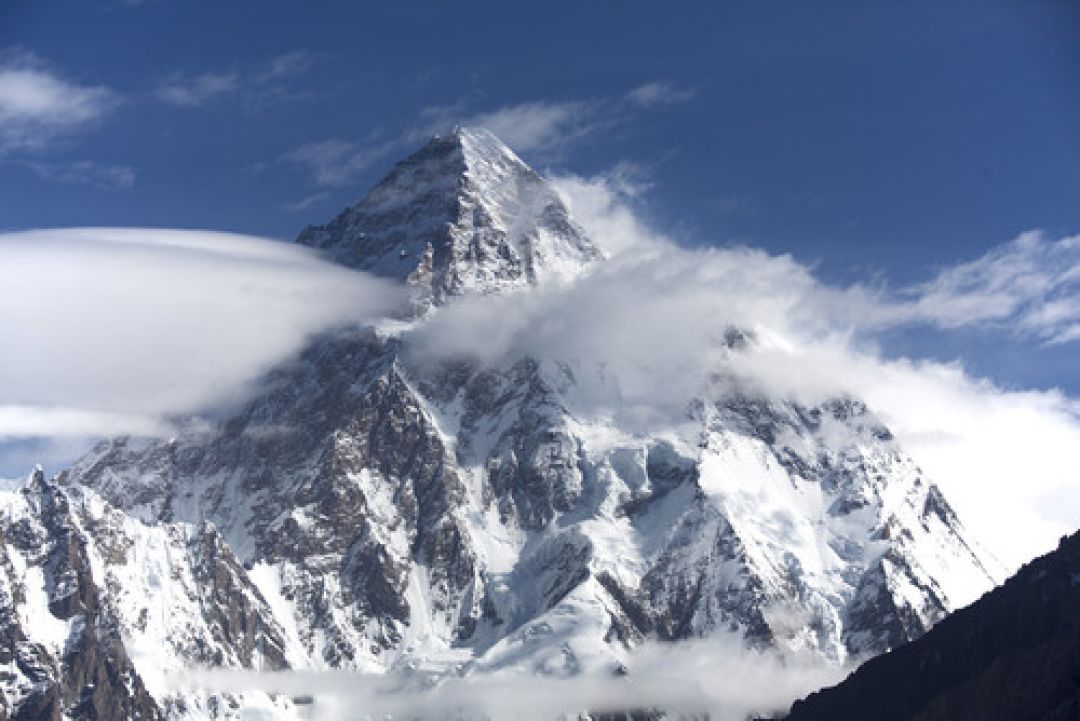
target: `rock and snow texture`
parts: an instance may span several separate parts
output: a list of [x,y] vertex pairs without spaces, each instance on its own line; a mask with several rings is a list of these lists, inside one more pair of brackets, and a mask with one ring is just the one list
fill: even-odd
[[544,180],[487,130],[461,128],[446,136],[433,138],[425,147],[397,165],[363,200],[342,212],[327,225],[306,227],[297,242],[327,251],[330,256],[345,265],[403,281],[419,289],[424,303],[440,303],[449,296],[467,292],[491,292],[575,275],[588,262],[602,258],[601,253],[572,219],[560,198]]
[[[38,476],[21,489],[7,491],[0,521],[0,630],[10,651],[0,650],[0,717],[38,708],[78,716],[79,704],[110,703],[131,718],[228,718],[245,702],[288,712],[289,699],[202,696],[169,687],[168,673],[192,665],[255,669],[336,668],[461,674],[505,670],[556,675],[617,670],[627,650],[650,639],[677,640],[735,632],[750,646],[810,651],[835,664],[886,650],[913,638],[993,586],[999,573],[971,541],[944,499],[864,404],[841,396],[814,407],[717,388],[694,403],[679,426],[642,436],[582,410],[574,369],[564,362],[526,358],[496,369],[456,361],[422,369],[408,364],[401,339],[384,330],[356,327],[321,336],[296,358],[269,373],[252,401],[214,429],[199,427],[167,441],[123,438],[106,441],[51,483]],[[431,314],[455,295],[520,290],[583,272],[602,257],[546,182],[485,131],[457,130],[403,161],[365,198],[326,226],[305,229],[299,238],[351,266],[396,278],[420,290],[418,313]]]

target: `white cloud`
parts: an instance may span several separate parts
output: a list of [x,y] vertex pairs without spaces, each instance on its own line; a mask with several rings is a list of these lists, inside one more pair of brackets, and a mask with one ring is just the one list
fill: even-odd
[[398,146],[396,141],[380,145],[370,146],[360,146],[354,143],[338,139],[323,141],[305,144],[284,154],[279,160],[304,168],[311,176],[312,182],[319,187],[340,187],[348,185],[355,181],[357,175]]
[[146,435],[159,435],[169,432],[170,426],[161,419],[155,416],[96,411],[58,406],[13,405],[0,405],[0,439],[43,437],[89,437],[127,434]]
[[30,163],[29,167],[41,178],[61,183],[90,185],[102,188],[134,188],[136,177],[136,170],[129,166],[102,164],[89,161],[77,161],[68,163],[46,163],[38,162]]
[[455,125],[486,127],[515,150],[522,152],[551,150],[593,131],[598,126],[588,104],[579,102],[553,103],[539,101],[500,108],[493,111],[476,114],[465,113],[463,105],[426,108],[420,115],[426,119],[424,124],[395,137],[375,142],[357,142],[335,138],[305,144],[283,154],[279,160],[304,169],[316,187],[343,187],[354,183],[360,174],[391,153],[428,140],[432,135],[447,131]]
[[477,112],[475,96],[463,98],[454,104],[424,107],[419,113],[422,122],[396,137],[371,142],[336,139],[308,143],[286,153],[279,158],[309,170],[315,185],[326,187],[349,185],[376,161],[389,154],[427,141],[431,136],[447,132],[455,126],[485,127],[518,153],[537,155],[556,155],[571,145],[624,122],[629,114],[654,105],[684,101],[694,96],[693,90],[679,89],[664,83],[651,83],[635,89],[622,98],[554,101],[545,99],[505,105]]
[[874,356],[856,356],[843,365],[821,367],[820,372],[843,372],[853,390],[879,411],[904,446],[944,491],[964,522],[987,547],[1012,568],[1054,547],[1060,536],[1080,529],[1080,410],[1074,400],[1057,391],[1007,390],[988,380],[966,375],[961,365],[902,359],[886,362]]
[[697,91],[687,88],[680,88],[665,82],[650,82],[637,87],[626,94],[625,100],[643,107],[672,104],[688,101],[695,97]]
[[240,94],[250,108],[259,108],[286,99],[299,97],[303,94],[288,89],[288,81],[304,73],[310,68],[314,56],[310,52],[302,50],[276,56],[262,66],[243,71],[235,69],[197,74],[179,71],[166,78],[155,88],[154,93],[161,102],[178,107],[189,108],[198,107],[218,98]]
[[515,150],[525,153],[540,150],[547,150],[576,140],[594,131],[599,126],[595,105],[584,102],[559,102],[535,101],[500,108],[466,118],[463,125],[482,127],[488,129]]
[[956,327],[981,323],[1005,324],[1015,332],[1033,336],[1047,343],[1060,343],[1074,340],[1080,327],[1080,235],[1052,241],[1041,232],[1028,232],[1007,243],[992,249],[980,258],[944,269],[934,279],[908,291],[916,298],[907,311],[945,327]]
[[[413,363],[440,356],[467,355],[492,364],[526,354],[571,361],[582,389],[577,411],[615,417],[623,426],[646,432],[677,421],[692,398],[716,382],[710,371],[723,368],[762,391],[813,403],[843,391],[863,398],[890,425],[908,450],[943,489],[976,535],[1011,567],[1050,547],[1063,532],[1080,527],[1080,403],[1058,392],[1010,390],[966,373],[961,365],[883,356],[874,344],[877,331],[900,324],[925,323],[947,328],[985,322],[986,313],[968,313],[966,297],[992,296],[1005,287],[1009,301],[994,305],[993,318],[1014,318],[1042,334],[1069,314],[1042,302],[1050,288],[1066,311],[1076,296],[1065,282],[1076,273],[1063,259],[1075,241],[1022,238],[989,253],[986,258],[943,271],[928,284],[896,293],[859,286],[840,288],[824,285],[794,259],[748,248],[683,250],[641,223],[610,180],[563,179],[558,185],[568,197],[575,217],[612,256],[574,284],[507,296],[463,299],[442,310],[411,336]],[[717,342],[727,326],[754,329],[760,341],[750,351],[730,357]]]
[[84,85],[64,79],[44,66],[38,58],[28,53],[14,53],[0,63],[0,154],[16,151],[39,150],[58,138],[84,129],[100,120],[120,103],[119,95],[105,86]]
[[340,323],[367,321],[395,306],[401,290],[372,278],[323,261],[302,247],[253,237],[203,231],[95,228],[21,232],[0,234],[0,282],[6,301],[0,305],[0,331],[8,351],[0,355],[0,438],[86,436],[162,432],[172,416],[203,411],[217,402],[233,398],[262,371],[299,349],[307,337]]
[[176,73],[164,81],[156,88],[155,93],[162,102],[179,107],[197,107],[218,96],[230,94],[238,89],[241,80],[236,72],[213,73],[209,72],[194,76],[189,76],[182,73]]
[[293,202],[288,203],[284,206],[288,211],[298,212],[306,210],[311,207],[318,205],[329,199],[331,195],[327,192],[321,191],[303,197]]
[[674,714],[674,718],[708,718],[717,721],[737,721],[786,711],[793,700],[825,685],[838,682],[847,670],[822,664],[819,659],[746,649],[741,639],[723,637],[709,640],[641,646],[628,654],[625,675],[617,675],[612,668],[590,670],[568,678],[543,677],[531,672],[476,673],[463,677],[448,677],[431,687],[398,674],[365,674],[343,671],[258,672],[211,670],[171,676],[175,690],[192,689],[228,694],[259,689],[269,693],[313,697],[312,715],[321,721],[354,718],[358,708],[371,718],[450,719],[497,719],[511,721],[544,721],[590,711],[598,713],[659,708]]
[[285,53],[273,58],[264,72],[260,76],[263,81],[296,76],[304,73],[310,68],[313,58],[310,52],[302,50]]

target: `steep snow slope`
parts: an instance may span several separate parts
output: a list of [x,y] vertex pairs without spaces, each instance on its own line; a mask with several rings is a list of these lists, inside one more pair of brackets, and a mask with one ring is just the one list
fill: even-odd
[[327,225],[307,227],[300,235],[297,242],[327,251],[332,258],[346,265],[404,281],[421,290],[423,301],[438,303],[452,295],[468,292],[491,292],[575,275],[585,263],[602,258],[601,253],[572,219],[560,198],[543,179],[486,130],[461,128],[446,136],[433,138],[425,147],[402,162],[360,202],[344,211]]
[[[94,586],[112,620],[111,642],[164,714],[176,717],[231,714],[230,700],[180,694],[157,681],[171,669],[198,663],[238,668],[343,668],[477,674],[509,668],[555,675],[618,670],[626,650],[648,639],[683,639],[736,631],[749,645],[808,650],[833,663],[885,650],[913,638],[993,585],[997,571],[971,541],[943,498],[865,405],[842,396],[813,407],[717,385],[703,393],[678,424],[646,434],[629,432],[584,404],[577,368],[557,360],[525,359],[500,368],[450,361],[433,368],[409,365],[401,338],[386,330],[349,328],[321,337],[296,358],[271,372],[249,404],[215,429],[195,428],[169,440],[118,438],[101,444],[53,484],[37,479],[33,485],[73,508]],[[419,312],[430,314],[456,295],[517,290],[584,272],[602,257],[546,183],[488,133],[459,129],[401,162],[371,194],[326,226],[306,229],[299,239],[352,266],[399,279],[420,290]],[[40,622],[19,625],[41,645],[60,634],[58,616],[38,603],[10,600],[4,608],[34,608]],[[6,501],[12,528],[31,517],[25,490]],[[12,565],[6,583],[46,588]],[[58,665],[50,677],[64,690],[78,683]],[[64,654],[55,642],[47,657],[57,664]],[[56,542],[58,532],[42,531],[42,542]],[[134,548],[115,556],[97,548]],[[12,690],[8,706],[26,703]]]
[[197,665],[276,669],[286,667],[287,638],[257,590],[212,527],[183,524],[145,524],[103,503],[92,491],[79,487],[60,488],[36,472],[22,488],[0,492],[0,625],[4,643],[0,647],[0,709],[14,718],[159,718],[163,715],[217,717],[220,703],[238,704],[242,699],[210,699],[194,693],[181,700],[170,699],[168,674]]

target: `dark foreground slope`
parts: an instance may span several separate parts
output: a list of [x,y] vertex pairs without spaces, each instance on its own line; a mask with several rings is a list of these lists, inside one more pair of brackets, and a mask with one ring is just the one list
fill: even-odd
[[816,693],[794,705],[787,721],[870,719],[877,721],[977,721],[1067,720],[1080,719],[1080,533],[1062,539],[1058,549],[1026,565],[1014,577],[972,605],[951,615],[922,638],[868,662],[841,684]]

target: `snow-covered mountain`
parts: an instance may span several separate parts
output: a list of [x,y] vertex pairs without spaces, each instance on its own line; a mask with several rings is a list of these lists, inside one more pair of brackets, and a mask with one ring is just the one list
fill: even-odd
[[1061,539],[1057,549],[1030,562],[998,588],[949,618],[912,644],[869,661],[839,685],[822,690],[795,704],[786,718],[790,721],[828,721],[860,717],[871,707],[878,721],[984,721],[988,719],[1037,719],[1041,721],[1063,721],[1080,717],[1080,532]]
[[348,266],[403,281],[420,289],[423,302],[439,304],[454,295],[471,292],[489,293],[576,275],[584,265],[603,256],[569,215],[566,207],[551,186],[488,131],[460,129],[449,135],[432,139],[423,149],[403,161],[360,202],[342,212],[327,225],[306,227],[297,242],[324,250],[335,260]]
[[[991,589],[1001,572],[973,543],[937,488],[920,471],[874,414],[855,398],[837,397],[815,406],[720,387],[697,398],[679,425],[642,435],[580,410],[575,367],[555,359],[527,358],[493,368],[462,361],[421,367],[408,362],[404,338],[385,328],[344,328],[314,340],[299,356],[270,372],[248,404],[214,429],[199,425],[168,440],[121,438],[106,441],[53,481],[36,474],[24,487],[5,491],[0,522],[0,714],[14,718],[117,717],[85,709],[122,709],[123,718],[231,718],[244,703],[290,714],[289,698],[214,696],[174,688],[169,674],[196,665],[252,669],[319,668],[471,674],[501,670],[558,675],[619,670],[628,650],[649,639],[674,640],[737,633],[749,646],[811,651],[832,664],[881,652],[921,635],[945,615]],[[368,196],[326,225],[306,228],[298,239],[349,266],[399,280],[418,289],[413,318],[439,313],[442,305],[463,294],[492,294],[570,280],[604,259],[552,188],[490,133],[460,128],[401,162]],[[729,328],[726,349],[736,354],[752,337]]]

